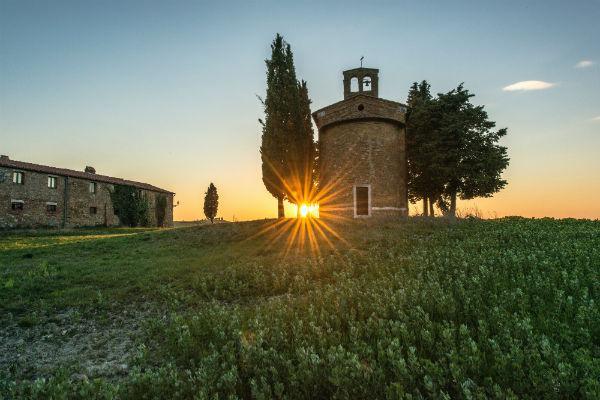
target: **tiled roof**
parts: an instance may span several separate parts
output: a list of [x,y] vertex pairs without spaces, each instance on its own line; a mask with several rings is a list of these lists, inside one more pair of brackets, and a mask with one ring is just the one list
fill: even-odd
[[118,185],[123,185],[132,186],[141,189],[157,192],[168,193],[172,194],[173,192],[153,186],[149,184],[138,182],[86,172],[48,166],[12,160],[4,156],[0,158],[0,167],[5,167],[43,173],[52,175],[65,176]]
[[339,107],[341,105],[345,105],[354,102],[357,98],[368,99],[377,99],[375,100],[382,103],[386,103],[392,106],[406,106],[405,104],[398,102],[382,98],[364,94],[360,93],[353,96],[349,98],[340,100],[340,101],[331,104],[313,112],[313,115],[326,110]]
[[401,103],[372,96],[363,94],[358,94],[315,111],[312,115],[318,128],[321,129],[329,125],[347,121],[371,119],[393,121],[403,125],[405,121],[406,106]]

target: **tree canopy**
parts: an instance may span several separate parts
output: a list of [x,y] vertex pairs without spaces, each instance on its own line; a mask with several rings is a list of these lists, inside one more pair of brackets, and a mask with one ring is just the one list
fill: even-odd
[[489,120],[488,115],[483,106],[474,106],[470,99],[475,96],[464,88],[463,84],[446,93],[439,93],[435,99],[430,95],[430,86],[425,80],[419,84],[414,83],[409,92],[408,100],[409,110],[407,114],[407,137],[409,180],[409,197],[411,201],[424,200],[424,214],[433,213],[433,203],[437,204],[444,214],[455,216],[457,198],[470,199],[477,197],[489,197],[503,188],[508,183],[500,176],[509,163],[506,147],[498,145],[499,139],[507,134],[507,128],[494,130],[496,123]]

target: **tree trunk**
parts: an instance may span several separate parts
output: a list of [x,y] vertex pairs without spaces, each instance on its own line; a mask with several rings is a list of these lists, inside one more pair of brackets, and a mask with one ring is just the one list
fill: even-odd
[[451,195],[451,199],[450,208],[448,214],[451,218],[454,218],[456,215],[456,208],[457,196],[456,192],[453,192]]
[[428,215],[428,201],[427,197],[423,197],[423,216],[427,217]]
[[278,202],[278,219],[285,218],[284,205],[282,196],[277,198]]
[[434,200],[433,198],[429,198],[429,216],[433,217],[435,216],[434,207]]

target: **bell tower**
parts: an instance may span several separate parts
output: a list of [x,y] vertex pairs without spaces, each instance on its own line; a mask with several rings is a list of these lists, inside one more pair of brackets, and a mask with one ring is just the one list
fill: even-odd
[[378,98],[378,76],[379,70],[377,69],[360,67],[354,69],[343,71],[344,83],[344,100],[360,94],[372,96]]

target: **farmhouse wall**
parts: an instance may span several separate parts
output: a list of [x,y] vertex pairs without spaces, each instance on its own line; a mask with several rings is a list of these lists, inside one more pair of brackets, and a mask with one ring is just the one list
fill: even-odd
[[[100,180],[106,180],[105,176],[99,176],[98,181],[93,179],[95,174],[89,174],[90,179],[26,170],[21,168],[13,168],[0,165],[0,228],[57,227],[112,226],[119,226],[119,218],[114,212],[110,195],[115,185]],[[165,191],[158,192],[145,189],[139,189],[147,199],[149,206],[149,212],[150,226],[156,226],[157,222],[156,213],[156,200],[159,195],[166,197],[167,202],[164,226],[173,226],[173,193]],[[12,178],[15,171],[21,172],[23,184],[14,183]],[[48,184],[49,176],[56,177],[56,188],[51,188]],[[22,209],[13,209],[13,202],[22,202]],[[96,187],[94,194],[90,190],[90,182],[94,182]]]

